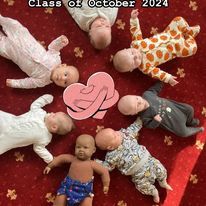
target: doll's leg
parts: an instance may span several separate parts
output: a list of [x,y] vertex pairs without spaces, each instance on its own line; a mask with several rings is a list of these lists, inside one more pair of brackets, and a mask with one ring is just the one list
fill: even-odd
[[154,196],[153,197],[154,202],[159,203],[159,193],[155,186],[150,182],[149,183],[148,178],[144,178],[140,181],[142,182],[136,182],[135,185],[136,189],[142,193],[142,194]]
[[[153,174],[149,173],[151,172],[146,170],[141,174],[137,172],[136,174],[132,175],[132,181],[134,182],[136,189],[142,193],[142,194],[154,196],[153,197],[154,202],[158,203],[159,201],[159,195],[158,191],[154,185],[155,179],[153,178]],[[151,175],[145,175],[146,173],[150,174]]]
[[66,195],[57,195],[54,202],[53,206],[66,206],[67,204],[67,200]]
[[153,158],[153,166],[154,164],[153,170],[155,171],[153,171],[156,177],[157,181],[158,181],[160,186],[169,190],[172,190],[171,186],[168,184],[166,180],[167,176],[167,171],[165,167],[164,167],[160,161],[155,158]]
[[80,204],[80,206],[92,206],[93,198],[94,197],[86,197]]
[[186,28],[189,28],[189,26],[185,19],[182,17],[175,17],[166,28],[164,31],[164,32],[168,32],[168,31],[172,32],[173,31],[174,33],[179,32],[177,33],[181,32],[184,32]]
[[186,114],[187,118],[186,123],[187,126],[191,126],[194,127],[199,125],[199,119],[194,118],[194,108],[190,105],[186,104],[182,104],[184,105],[184,108],[182,108],[186,111],[182,111]]
[[180,132],[179,136],[184,137],[188,137],[196,134],[200,132],[203,132],[204,131],[204,127],[188,127],[184,126],[186,127],[181,131]]
[[196,42],[192,36],[188,35],[187,35],[182,42],[182,44],[180,46],[180,51],[177,52],[177,56],[180,57],[186,57],[191,56],[195,54],[197,50],[197,46]]
[[191,28],[183,17],[175,17],[171,22],[166,28],[164,31],[167,32],[171,32],[171,35],[176,35],[177,31],[179,34],[179,32],[189,35],[193,37],[197,36],[197,35],[200,31],[200,26],[198,25],[192,27]]
[[1,25],[3,30],[8,37],[10,38],[18,36],[22,33],[25,32],[25,33],[27,32],[25,28],[21,23],[14,19],[6,17],[4,17],[0,15],[0,25]]

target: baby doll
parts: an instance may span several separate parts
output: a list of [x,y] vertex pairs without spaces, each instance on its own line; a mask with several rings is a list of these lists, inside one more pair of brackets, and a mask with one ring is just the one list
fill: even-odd
[[136,188],[143,194],[152,195],[154,202],[159,203],[159,196],[158,191],[154,185],[156,178],[159,183],[161,187],[171,190],[172,189],[166,180],[167,178],[167,172],[163,165],[160,162],[160,161],[151,156],[151,155],[145,147],[141,145],[139,145],[136,139],[138,132],[142,127],[142,120],[138,119],[126,129],[122,129],[118,131],[108,128],[102,130],[97,134],[95,138],[96,144],[100,149],[104,150],[108,150],[104,161],[97,160],[97,162],[100,162],[110,170],[110,171],[116,168],[124,175],[131,175]]
[[79,78],[79,74],[77,69],[73,66],[68,66],[65,64],[61,64],[60,52],[59,52],[62,48],[68,44],[68,40],[66,36],[63,35],[51,42],[48,47],[48,51],[33,37],[27,29],[16,20],[10,18],[4,17],[0,15],[0,26],[2,26],[3,31],[0,31],[0,55],[6,58],[11,60],[15,63],[30,77],[16,80],[8,79],[6,81],[7,86],[17,88],[26,88],[26,89],[39,87],[43,87],[53,82],[58,86],[65,87],[73,83],[77,82]]
[[158,95],[161,90],[163,85],[161,82],[157,82],[156,84],[143,93],[142,97],[133,95],[127,95],[121,98],[118,103],[118,108],[121,113],[125,115],[134,115],[138,114],[142,120],[145,127],[154,129],[159,126],[168,130],[179,136],[183,137],[187,137],[195,134],[204,130],[204,127],[194,127],[199,125],[199,120],[194,118],[194,108],[190,105],[159,97]]
[[54,158],[54,160],[44,169],[44,174],[48,174],[52,168],[56,167],[63,163],[71,163],[69,171],[67,176],[61,184],[61,186],[57,192],[57,196],[54,203],[54,206],[63,206],[67,204],[71,206],[75,205],[79,203],[82,206],[92,206],[93,196],[93,172],[100,174],[102,179],[103,185],[103,191],[106,195],[109,189],[110,179],[108,170],[104,168],[101,164],[91,160],[91,157],[96,150],[94,138],[92,136],[85,134],[78,136],[76,141],[75,152],[75,156],[68,154],[64,154]]
[[130,25],[130,30],[132,35],[132,39],[131,48],[118,51],[115,55],[113,60],[114,66],[119,72],[125,72],[132,71],[137,68],[144,73],[154,78],[164,82],[168,83],[173,86],[177,84],[176,77],[175,77],[168,73],[163,71],[159,68],[157,66],[170,60],[177,57],[187,57],[195,54],[197,50],[197,46],[194,38],[198,34],[200,30],[199,26],[190,27],[186,21],[182,17],[178,17],[174,18],[164,31],[149,38],[143,39],[141,30],[139,25],[138,14],[138,10],[133,10],[131,14]]
[[114,23],[116,19],[118,11],[118,8],[99,8],[93,7],[95,8],[90,8],[87,3],[87,0],[83,0],[82,3],[82,7],[80,8],[72,8],[68,6],[68,2],[71,0],[63,0],[63,2],[65,6],[73,18],[81,29],[87,32],[88,32],[90,39],[91,44],[97,49],[103,49],[108,46],[111,42],[111,27]]
[[72,120],[69,116],[62,112],[52,113],[46,113],[41,107],[51,103],[53,100],[53,96],[47,94],[40,97],[32,103],[30,107],[30,111],[24,114],[17,116],[6,112],[0,111],[0,155],[7,151],[14,148],[21,147],[33,144],[33,148],[36,153],[47,163],[52,162],[53,158],[52,154],[45,148],[50,142],[52,138],[52,133],[62,135],[64,135],[72,130],[73,126]]

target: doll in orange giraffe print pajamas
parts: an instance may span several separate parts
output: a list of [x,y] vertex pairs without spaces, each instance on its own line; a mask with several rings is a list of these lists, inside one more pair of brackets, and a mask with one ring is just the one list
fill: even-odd
[[164,31],[149,38],[142,39],[142,34],[139,23],[138,14],[139,14],[138,10],[133,10],[131,14],[130,25],[130,31],[132,35],[132,39],[131,48],[121,50],[116,53],[113,60],[114,67],[120,72],[125,72],[132,71],[137,68],[145,74],[164,82],[169,84],[173,86],[177,84],[176,77],[164,71],[157,67],[159,65],[173,59],[177,57],[186,57],[191,56],[195,54],[197,50],[197,45],[195,39],[194,39],[200,30],[200,25],[190,27],[183,17],[178,17],[174,18]]

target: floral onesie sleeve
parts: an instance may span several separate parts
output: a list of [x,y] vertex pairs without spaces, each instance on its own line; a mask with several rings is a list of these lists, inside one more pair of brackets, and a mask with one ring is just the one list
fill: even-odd
[[126,134],[133,138],[137,138],[136,137],[138,133],[142,127],[142,120],[138,117],[135,122],[128,127],[125,131],[125,133],[128,133]]
[[68,44],[68,40],[66,36],[62,35],[61,36],[52,41],[49,45],[48,48],[49,51],[53,51],[56,52],[54,51],[58,52],[64,47]]

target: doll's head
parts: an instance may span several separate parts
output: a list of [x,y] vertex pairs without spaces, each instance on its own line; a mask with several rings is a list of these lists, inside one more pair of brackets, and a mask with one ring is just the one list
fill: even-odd
[[45,122],[46,126],[49,131],[49,132],[61,135],[64,135],[71,131],[74,127],[74,124],[71,118],[66,114],[62,112],[58,112],[56,113],[48,113],[45,118]]
[[98,17],[100,18],[96,18],[92,23],[89,32],[90,41],[91,43],[94,47],[95,48],[100,50],[106,48],[111,42],[111,25],[109,21],[110,20],[104,19],[106,18]]
[[121,132],[117,131],[114,130],[110,128],[106,128],[97,133],[95,139],[96,144],[98,147],[99,148],[103,150],[113,150],[117,148],[121,145],[122,141],[122,139]]
[[81,135],[77,138],[75,148],[75,155],[78,159],[83,160],[89,160],[93,154],[96,150],[94,138],[90,135],[85,134]]
[[118,108],[121,113],[125,115],[135,115],[144,110],[149,106],[149,103],[144,99],[140,96],[130,95],[126,95],[121,98],[118,103]]
[[65,64],[61,64],[59,65],[53,69],[51,73],[51,77],[50,77],[53,82],[57,85],[62,87],[66,87],[73,83],[74,83],[78,82],[79,78],[79,73],[76,67],[72,66],[69,66]]
[[127,72],[132,71],[141,65],[142,59],[142,54],[139,49],[131,48],[127,48],[129,49],[124,49],[117,52],[114,56],[113,60],[113,64],[116,70],[120,72]]

